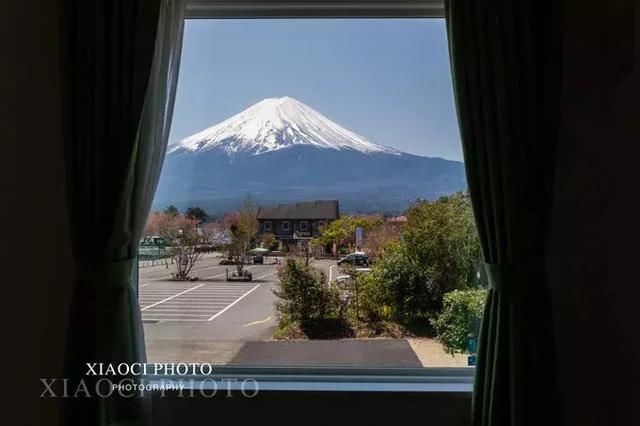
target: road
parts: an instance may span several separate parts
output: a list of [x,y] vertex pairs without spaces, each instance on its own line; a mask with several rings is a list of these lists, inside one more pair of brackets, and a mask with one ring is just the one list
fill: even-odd
[[221,258],[206,256],[195,264],[191,274],[199,280],[184,282],[171,280],[172,265],[139,268],[139,300],[145,332],[148,361],[153,362],[184,361],[197,362],[226,363],[246,341],[270,340],[276,324],[273,289],[277,278],[276,264],[247,266],[255,278],[250,282],[227,282],[225,278],[227,269],[231,272],[236,267],[219,265]]
[[[207,256],[197,263],[191,274],[199,280],[184,282],[170,280],[173,267],[155,266],[139,268],[139,299],[144,327],[148,362],[188,362],[245,365],[330,365],[371,366],[434,366],[434,359],[452,359],[440,349],[436,350],[423,341],[425,348],[415,353],[412,347],[416,345],[403,339],[353,339],[329,341],[273,341],[272,337],[276,324],[274,288],[277,284],[277,264],[253,265],[248,267],[255,279],[250,282],[225,282],[226,269],[233,270],[234,266],[221,266],[219,257]],[[334,279],[339,273],[333,260],[312,260],[312,265],[322,270],[328,278],[331,272]]]
[[[190,275],[197,277],[197,281],[171,281],[171,275],[175,267],[156,266],[139,268],[139,297],[149,362],[177,360],[181,361],[227,363],[246,341],[269,341],[276,326],[275,297],[273,290],[277,281],[277,266],[267,257],[265,265],[251,265],[246,268],[254,274],[252,282],[226,282],[226,269],[232,272],[236,266],[219,266],[220,257],[206,256],[195,265]],[[331,261],[315,261],[314,263],[328,274]]]

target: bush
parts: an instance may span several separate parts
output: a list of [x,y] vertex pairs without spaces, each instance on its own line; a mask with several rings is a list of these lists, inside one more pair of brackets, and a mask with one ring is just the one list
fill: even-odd
[[[279,299],[276,303],[276,308],[279,314],[279,327],[293,330],[297,327],[309,338],[344,337],[350,335],[350,328],[347,324],[345,317],[345,308],[340,299],[339,291],[335,287],[327,285],[325,273],[308,265],[303,261],[292,258],[288,258],[278,272],[279,286],[274,292]],[[275,335],[281,335],[283,330]]]
[[433,322],[438,338],[448,353],[466,352],[469,338],[472,337],[477,340],[479,328],[486,296],[486,290],[482,289],[476,289],[474,290],[455,290],[446,294],[443,301],[443,307],[442,311]]
[[371,272],[358,275],[355,283],[358,287],[358,299],[357,303],[363,319],[371,323],[390,320],[397,320],[401,315],[401,309],[394,297],[394,288],[397,288],[396,279],[402,279],[403,274],[397,274],[394,268],[390,268],[390,266],[396,266],[401,267],[402,258],[398,257],[392,262],[390,258],[397,248],[398,244],[392,244],[386,248],[385,252],[387,263],[376,264],[373,268]]
[[279,241],[278,241],[273,233],[265,233],[262,237],[261,239],[262,247],[266,248],[272,251],[278,250],[279,246]]
[[363,306],[367,306],[370,314],[382,317],[389,317],[404,323],[418,319],[431,319],[443,308],[443,295],[453,290],[475,288],[481,283],[479,275],[481,255],[469,198],[461,193],[433,201],[418,201],[407,211],[407,222],[402,230],[400,239],[387,244],[381,252],[371,274],[363,283]]

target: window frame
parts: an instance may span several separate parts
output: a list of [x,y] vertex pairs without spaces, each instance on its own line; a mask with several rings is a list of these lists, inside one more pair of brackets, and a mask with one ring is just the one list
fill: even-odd
[[[221,365],[213,367],[213,372],[208,375],[174,375],[161,373],[147,376],[147,382],[160,384],[164,381],[182,382],[187,389],[205,386],[221,389],[241,390],[243,380],[256,380],[259,391],[360,392],[409,392],[446,394],[466,397],[470,396],[473,386],[475,369],[467,367],[424,367],[420,368],[402,367],[350,367],[266,366]],[[153,371],[154,365],[149,363],[147,369]]]
[[[263,231],[268,232],[272,232],[272,221],[270,220],[265,220],[263,224]],[[267,226],[268,223],[268,228]]]
[[[309,228],[309,224],[307,220],[300,220],[300,231],[303,232],[308,232]],[[304,228],[303,226],[304,223]]]
[[[291,230],[290,221],[288,220],[282,220],[281,223],[281,230],[284,232],[288,232]],[[284,226],[286,223],[286,227]]]
[[[475,368],[465,367],[426,367],[418,368],[396,367],[373,368],[369,367],[313,367],[293,366],[289,367],[239,366],[216,366],[212,375],[188,377],[159,374],[147,377],[152,381],[177,379],[216,382],[220,387],[229,385],[229,380],[255,379],[260,386],[260,390],[325,392],[419,392],[427,394],[445,394],[468,398],[471,394],[474,380]],[[185,0],[186,10],[185,19],[308,19],[325,18],[329,19],[350,18],[445,18],[444,0],[356,0],[336,1],[320,0],[260,1],[242,0]],[[287,232],[291,229],[288,220],[287,225]]]
[[348,0],[344,1],[328,0],[299,0],[277,1],[235,0],[186,0],[186,19],[244,19],[259,18],[282,19],[294,18],[298,19],[313,18],[444,18],[445,14],[444,0]]

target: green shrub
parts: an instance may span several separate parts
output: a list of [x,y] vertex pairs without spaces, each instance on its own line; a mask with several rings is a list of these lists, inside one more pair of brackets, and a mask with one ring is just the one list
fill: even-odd
[[375,265],[370,273],[359,274],[354,282],[358,289],[358,298],[357,302],[361,316],[365,321],[372,323],[383,321],[394,320],[398,318],[397,306],[394,302],[392,292],[393,282],[386,273],[387,269]]
[[345,308],[341,301],[338,289],[328,285],[325,274],[321,271],[308,265],[303,261],[292,258],[288,258],[278,272],[279,286],[274,292],[277,297],[276,308],[278,312],[281,332],[298,328],[309,338],[345,337],[350,334],[350,329],[345,318]]
[[275,240],[267,247],[270,251],[276,251],[278,250],[280,245],[279,241]]
[[371,276],[363,281],[363,307],[368,307],[371,314],[390,317],[402,322],[433,318],[442,308],[444,295],[452,290],[474,288],[482,284],[479,274],[481,254],[469,198],[463,194],[456,194],[434,201],[417,201],[407,212],[407,221],[401,233],[400,240],[386,244],[377,261],[373,266]]
[[438,338],[448,353],[465,352],[467,349],[468,341],[470,337],[477,339],[481,319],[486,296],[486,290],[482,289],[476,289],[472,290],[455,290],[446,294],[443,299],[443,309],[434,321],[432,322]]
[[273,338],[277,340],[300,339],[306,337],[300,329],[300,323],[293,321],[285,315],[280,314],[278,320],[277,326],[273,333]]

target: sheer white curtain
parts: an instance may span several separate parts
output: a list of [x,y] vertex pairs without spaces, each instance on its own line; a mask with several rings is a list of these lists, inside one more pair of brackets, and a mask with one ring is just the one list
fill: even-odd
[[[137,247],[156,189],[169,137],[180,61],[184,23],[185,0],[69,0],[63,17],[68,21],[64,24],[65,83],[64,102],[67,180],[67,194],[76,262],[76,276],[66,341],[65,375],[70,381],[70,388],[81,381],[91,383],[98,377],[86,377],[86,362],[119,363],[145,362],[144,333],[138,301],[133,287]],[[69,425],[138,425],[150,423],[149,398],[126,398],[113,394],[104,398],[67,398],[63,407],[61,423]]]
[[161,170],[167,146],[173,113],[181,55],[186,4],[187,0],[163,0],[160,13],[153,65],[138,131],[139,161],[137,160],[135,198],[139,204],[135,206],[137,212],[145,212],[145,214],[134,216],[137,221],[134,225],[134,229],[142,229],[146,220],[154,196]]

